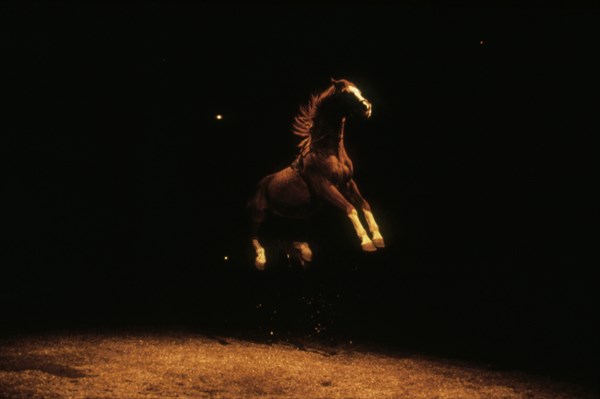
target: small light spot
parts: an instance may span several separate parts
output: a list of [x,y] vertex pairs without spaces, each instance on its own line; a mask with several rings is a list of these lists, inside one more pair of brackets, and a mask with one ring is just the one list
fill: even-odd
[[228,260],[228,256],[226,254],[224,257],[225,262],[226,261]]
[[482,45],[484,44],[484,41],[482,40],[480,40],[479,44]]
[[223,119],[223,115],[219,114],[217,114],[216,116],[215,114],[215,119],[217,120],[221,120]]
[[272,331],[270,331],[270,335],[273,336],[274,334],[274,332]]

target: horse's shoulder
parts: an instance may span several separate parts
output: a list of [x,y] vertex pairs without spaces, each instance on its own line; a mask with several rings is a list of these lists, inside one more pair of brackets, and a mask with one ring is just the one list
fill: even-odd
[[336,154],[327,154],[321,156],[312,158],[306,163],[305,174],[311,180],[318,179],[324,179],[336,184],[342,184],[349,180],[352,176],[352,167],[344,162],[342,162]]

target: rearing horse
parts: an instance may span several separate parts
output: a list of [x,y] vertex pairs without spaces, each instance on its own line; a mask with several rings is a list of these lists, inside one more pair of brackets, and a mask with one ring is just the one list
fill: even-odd
[[[353,178],[353,165],[344,147],[344,130],[346,118],[356,116],[369,119],[372,112],[372,105],[352,82],[344,79],[336,80],[331,78],[331,85],[321,93],[312,96],[308,104],[302,107],[293,124],[293,133],[302,137],[299,154],[293,163],[284,169],[265,177],[259,182],[255,193],[248,202],[251,215],[251,240],[255,253],[255,267],[263,271],[267,260],[264,247],[259,243],[258,230],[269,211],[284,217],[295,218],[305,218],[313,211],[318,203],[327,202],[342,210],[350,220],[361,243],[362,250],[370,252],[385,246],[384,242],[368,202],[363,198]],[[293,246],[298,252],[303,262],[312,261],[312,252],[307,242],[294,241]],[[362,210],[370,232],[370,238],[358,217],[357,208]]]

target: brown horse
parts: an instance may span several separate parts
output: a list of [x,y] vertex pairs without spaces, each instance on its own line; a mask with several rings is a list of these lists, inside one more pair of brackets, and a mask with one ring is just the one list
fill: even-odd
[[[260,243],[258,237],[259,228],[269,211],[284,217],[295,218],[306,218],[315,209],[318,203],[327,202],[344,211],[353,225],[364,251],[374,251],[385,246],[384,242],[368,202],[363,198],[353,178],[353,165],[345,150],[344,141],[344,130],[346,118],[356,116],[369,119],[372,112],[371,103],[363,97],[360,91],[351,81],[331,79],[331,85],[321,93],[312,96],[307,106],[302,106],[293,123],[293,133],[304,138],[299,145],[299,154],[293,163],[284,169],[265,177],[259,182],[255,193],[248,202],[252,223],[251,240],[255,253],[255,265],[257,269],[263,270],[267,261],[264,247]],[[303,263],[312,261],[312,252],[307,242],[294,241],[293,246]],[[371,234],[370,238],[358,217],[357,208],[362,210]]]

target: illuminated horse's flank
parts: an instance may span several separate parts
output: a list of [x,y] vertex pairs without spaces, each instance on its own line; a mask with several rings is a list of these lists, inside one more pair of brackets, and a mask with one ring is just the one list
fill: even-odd
[[[312,96],[307,106],[302,107],[293,124],[293,132],[303,138],[299,145],[300,151],[298,156],[291,166],[263,178],[259,183],[256,191],[248,203],[250,209],[252,226],[251,239],[255,254],[255,266],[263,271],[267,260],[264,248],[258,240],[258,230],[269,211],[284,217],[297,218],[306,218],[319,202],[328,202],[343,211],[349,218],[361,243],[362,251],[373,251],[385,245],[368,203],[361,195],[353,178],[353,165],[344,148],[344,128],[347,117],[355,116],[370,118],[372,111],[371,103],[363,97],[360,90],[352,83],[344,79],[336,80],[332,79],[331,85],[320,94]],[[295,241],[293,245],[303,262],[311,262],[312,252],[307,242]],[[371,236],[370,238],[358,217],[357,208],[363,211]]]

